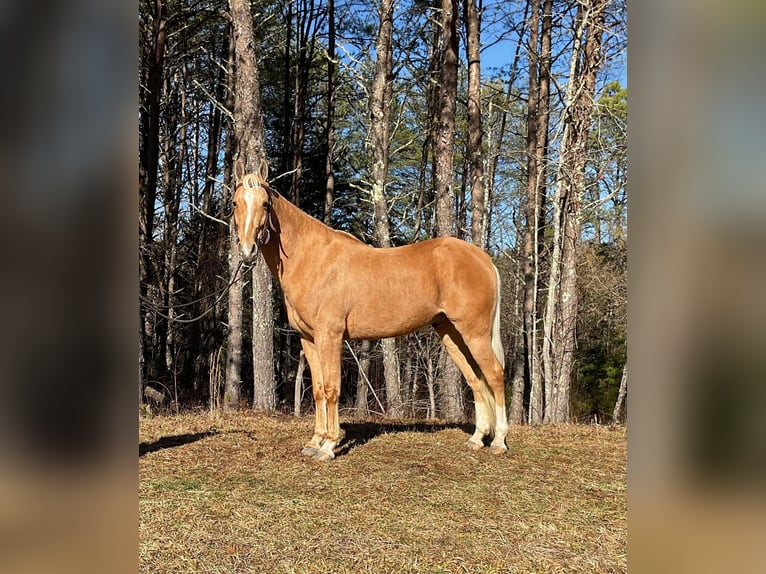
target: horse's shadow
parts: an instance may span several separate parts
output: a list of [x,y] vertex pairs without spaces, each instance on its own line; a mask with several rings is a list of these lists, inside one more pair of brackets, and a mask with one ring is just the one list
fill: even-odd
[[[386,434],[391,434],[405,432],[432,433],[450,429],[459,429],[469,434],[473,431],[473,427],[468,423],[412,422],[368,422],[345,422],[340,425],[345,435],[336,451],[336,456],[344,456],[356,448],[365,444],[374,438]],[[169,448],[174,448],[195,442],[208,437],[220,434],[218,430],[212,429],[201,432],[164,436],[153,442],[140,442],[139,447],[139,458],[147,454]]]
[[459,429],[469,434],[474,430],[471,424],[464,423],[416,422],[343,422],[341,427],[345,435],[336,451],[336,457],[347,455],[356,448],[365,444],[374,438],[382,435],[405,432],[432,433],[450,429]]
[[154,452],[168,448],[174,448],[195,442],[204,438],[218,434],[217,430],[209,430],[203,432],[166,436],[152,442],[141,442],[139,445],[139,458],[145,454]]

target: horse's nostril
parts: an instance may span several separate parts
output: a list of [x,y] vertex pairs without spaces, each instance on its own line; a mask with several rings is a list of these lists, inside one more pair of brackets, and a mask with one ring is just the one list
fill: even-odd
[[254,258],[255,252],[254,246],[246,247],[240,244],[240,252],[242,259],[245,263],[251,263]]

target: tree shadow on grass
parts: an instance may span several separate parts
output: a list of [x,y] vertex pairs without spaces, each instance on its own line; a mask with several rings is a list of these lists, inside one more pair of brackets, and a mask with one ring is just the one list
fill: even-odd
[[404,432],[431,433],[452,429],[459,429],[470,435],[473,431],[473,425],[468,423],[413,422],[343,422],[341,427],[345,434],[336,453],[336,457],[348,454],[354,449],[365,444],[374,438],[380,435]]
[[152,442],[143,442],[139,444],[139,458],[145,454],[168,448],[173,448],[195,442],[204,438],[218,434],[217,430],[210,430],[203,432],[166,436]]

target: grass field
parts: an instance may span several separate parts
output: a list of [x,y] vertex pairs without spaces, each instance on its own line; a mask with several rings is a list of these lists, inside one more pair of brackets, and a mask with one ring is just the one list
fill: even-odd
[[314,573],[319,572],[379,573],[627,572],[627,431],[593,426],[512,427],[508,436],[509,453],[500,457],[463,448],[470,427],[423,423],[343,422],[346,438],[334,462],[320,464],[297,454],[313,430],[313,418],[267,417],[244,412],[215,419],[205,413],[140,419],[140,564],[142,572]]

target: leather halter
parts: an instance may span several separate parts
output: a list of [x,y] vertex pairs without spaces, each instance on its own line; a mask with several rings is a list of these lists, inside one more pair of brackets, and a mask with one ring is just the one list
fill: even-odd
[[[276,192],[271,188],[267,182],[258,177],[257,178],[258,185],[266,192],[268,200],[264,206],[266,210],[266,219],[256,239],[256,246],[259,250],[262,246],[270,241],[272,231],[276,232],[277,231],[273,221],[273,196]],[[250,184],[245,184],[243,180],[242,184],[250,188]]]
[[267,183],[264,187],[268,196],[268,201],[265,205],[266,213],[266,219],[256,240],[256,243],[259,249],[263,245],[269,242],[271,238],[271,231],[277,232],[273,220],[273,211],[272,194],[273,192]]

